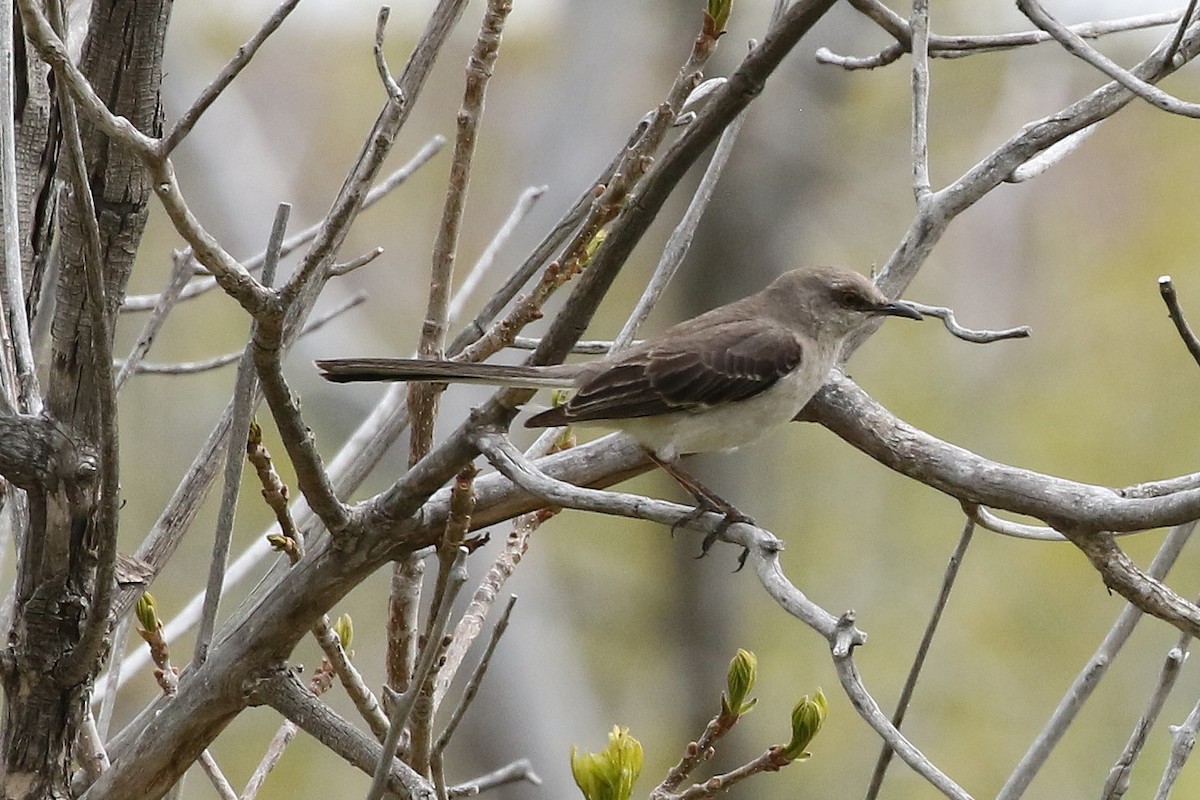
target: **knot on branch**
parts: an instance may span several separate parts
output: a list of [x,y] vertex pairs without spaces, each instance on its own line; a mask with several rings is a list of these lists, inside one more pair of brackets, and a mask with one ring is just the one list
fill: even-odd
[[81,487],[91,483],[99,473],[99,455],[94,448],[76,438],[47,416],[15,415],[0,415],[0,475],[19,488],[29,491],[41,491],[54,490],[61,486]]

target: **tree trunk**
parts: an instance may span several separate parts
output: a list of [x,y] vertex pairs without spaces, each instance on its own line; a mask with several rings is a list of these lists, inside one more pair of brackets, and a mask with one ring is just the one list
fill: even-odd
[[[18,536],[21,553],[12,628],[3,665],[7,705],[3,724],[4,798],[68,798],[74,746],[94,679],[108,644],[106,635],[91,643],[83,636],[90,619],[93,626],[108,610],[96,601],[98,552],[116,537],[115,515],[97,514],[100,486],[95,472],[115,474],[117,465],[104,455],[116,434],[113,413],[102,413],[105,398],[112,398],[109,334],[97,338],[91,316],[84,258],[88,228],[68,188],[58,200],[59,267],[50,334],[51,359],[44,386],[46,426],[64,435],[46,438],[56,446],[52,459],[64,467],[46,471],[25,488],[29,499],[29,524]],[[80,67],[107,106],[151,136],[161,130],[161,58],[170,9],[170,0],[95,0]],[[147,216],[151,186],[139,162],[82,119],[80,125],[87,177],[96,210],[108,332],[113,329]],[[24,161],[23,169],[45,168],[45,159]],[[39,275],[33,274],[28,296],[37,297]],[[59,143],[49,139],[41,152],[55,152]],[[58,157],[59,177],[65,177],[66,157]],[[30,260],[37,264],[46,254],[33,251]],[[44,126],[51,138],[59,135],[55,126]],[[26,208],[23,221],[37,216]],[[23,174],[21,184],[36,183]]]

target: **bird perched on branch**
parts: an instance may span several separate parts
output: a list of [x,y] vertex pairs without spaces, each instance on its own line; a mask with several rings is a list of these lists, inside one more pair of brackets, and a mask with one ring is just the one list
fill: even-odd
[[[573,387],[577,390],[567,403],[531,416],[524,425],[534,428],[576,424],[599,424],[624,431],[638,442],[650,456],[698,500],[698,514],[711,509],[725,514],[727,524],[749,519],[686,472],[678,462],[684,454],[732,449],[765,437],[776,426],[794,418],[828,378],[846,338],[873,317],[895,316],[918,320],[923,316],[909,304],[888,299],[871,281],[857,272],[835,267],[789,270],[757,293],[686,320],[630,348],[588,362],[548,366],[515,366],[401,358],[340,358],[315,361],[324,378],[333,382],[386,381],[464,382],[524,387]],[[704,552],[715,542],[716,533],[705,539]]]

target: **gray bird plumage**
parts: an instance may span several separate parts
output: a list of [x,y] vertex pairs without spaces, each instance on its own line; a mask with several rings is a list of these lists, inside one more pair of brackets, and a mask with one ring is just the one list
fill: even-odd
[[525,422],[527,428],[603,422],[627,432],[660,459],[673,460],[681,454],[733,448],[762,437],[774,426],[792,419],[826,380],[845,338],[872,317],[889,315],[921,320],[921,315],[906,303],[889,300],[872,282],[857,272],[831,266],[785,272],[762,291],[684,321],[637,345],[604,358],[578,364],[547,366],[512,366],[391,358],[317,360],[324,378],[335,382],[393,380],[458,381],[529,387],[573,386],[578,390],[566,404],[535,415]]

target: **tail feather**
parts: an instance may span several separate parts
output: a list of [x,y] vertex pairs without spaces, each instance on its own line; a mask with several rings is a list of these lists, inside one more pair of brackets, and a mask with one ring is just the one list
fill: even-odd
[[316,360],[316,365],[325,379],[334,382],[389,381],[414,381],[471,383],[526,388],[562,388],[571,386],[573,377],[578,371],[576,367],[564,365],[552,366],[517,366],[424,359],[380,358],[337,358]]

